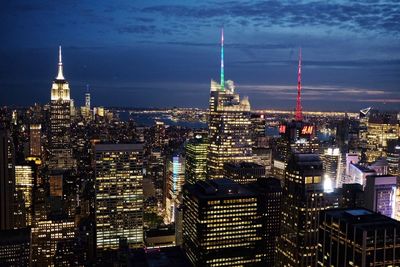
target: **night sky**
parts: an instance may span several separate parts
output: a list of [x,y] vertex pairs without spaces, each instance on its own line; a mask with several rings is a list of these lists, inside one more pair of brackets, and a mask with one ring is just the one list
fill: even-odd
[[64,74],[70,84],[72,96],[77,104],[82,106],[86,84],[90,84],[93,105],[143,107],[207,107],[211,79],[219,80],[219,51],[220,30],[223,25],[225,34],[225,77],[235,81],[240,96],[248,95],[253,108],[294,109],[297,79],[297,61],[299,46],[303,53],[303,110],[346,110],[351,111],[370,106],[382,109],[398,109],[400,105],[400,6],[399,1],[274,1],[116,1],[2,1],[0,5],[0,26],[1,32],[0,59],[0,105],[32,105],[35,101],[43,104],[49,102],[51,84],[57,73],[57,53],[59,44],[63,45]]

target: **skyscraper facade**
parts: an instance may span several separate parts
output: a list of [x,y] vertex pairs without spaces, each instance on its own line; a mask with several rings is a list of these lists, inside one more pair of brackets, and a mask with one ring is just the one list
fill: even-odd
[[41,124],[30,124],[29,130],[29,134],[30,156],[42,157],[41,156]]
[[212,179],[223,177],[223,167],[224,163],[232,161],[251,161],[252,151],[251,120],[250,122],[250,104],[248,98],[240,99],[239,95],[235,92],[235,87],[232,81],[224,81],[224,66],[223,59],[224,55],[223,48],[223,33],[222,31],[221,46],[221,84],[211,81],[211,88],[209,106],[209,120],[208,124],[209,132],[209,140],[210,144],[208,149],[208,177]]
[[33,195],[34,177],[34,173],[31,166],[27,165],[15,165],[15,190],[21,192],[23,203],[25,209],[26,221],[26,225],[32,225],[32,211]]
[[399,202],[398,197],[399,192],[398,191],[400,184],[400,178],[396,176],[390,176],[386,175],[380,176],[374,175],[366,177],[365,196],[365,207],[369,209],[395,219],[399,216],[400,217],[399,211],[397,210]]
[[31,261],[31,228],[22,228],[18,229],[0,230],[0,266],[15,267],[25,267],[32,266]]
[[166,188],[165,197],[166,222],[174,222],[175,216],[175,211],[179,204],[179,195],[182,191],[182,187],[185,181],[185,159],[180,155],[174,155],[167,163],[167,172],[166,183],[165,190]]
[[281,233],[279,237],[277,249],[277,266],[289,266],[293,267],[298,266],[302,267],[315,266],[316,262],[316,255],[318,239],[319,216],[319,212],[324,209],[322,177],[323,173],[322,162],[317,154],[304,154],[296,153],[291,156],[288,164],[285,176],[283,191],[281,226]]
[[257,205],[257,194],[254,192],[228,179],[214,179],[216,180],[199,181],[193,185],[188,184],[184,186],[183,197],[184,206],[183,221],[183,247],[188,257],[194,266],[256,266],[260,264],[265,253],[262,249],[261,243],[262,239],[261,232],[263,227],[258,214]]
[[388,142],[391,140],[398,140],[400,133],[400,126],[398,118],[396,113],[386,112],[381,112],[375,111],[370,114],[367,125],[366,144],[367,142],[366,153],[366,158],[367,162],[372,162],[376,161],[380,157],[387,157],[388,147]]
[[185,182],[192,184],[199,180],[205,180],[207,173],[207,159],[208,139],[200,135],[196,135],[195,137],[187,142],[185,146]]
[[389,174],[394,175],[400,176],[400,139],[394,140],[394,139],[388,141],[387,157],[388,165],[388,169]]
[[341,158],[341,154],[339,148],[327,148],[321,156],[323,162],[324,178],[323,176],[324,185],[327,185],[329,183],[332,188],[337,188],[342,185],[341,184],[341,179],[342,173],[341,162],[342,162]]
[[0,230],[12,229],[13,227],[14,200],[15,181],[15,159],[14,146],[10,134],[9,129],[1,128],[1,124],[0,127],[0,190]]
[[318,243],[318,266],[398,266],[400,263],[400,222],[394,220],[380,214],[364,209],[334,209],[325,211],[320,214],[319,240]]
[[260,217],[262,226],[261,237],[262,235],[262,240],[259,245],[261,250],[263,250],[262,264],[259,266],[274,266],[275,262],[277,241],[280,234],[280,227],[281,223],[280,219],[282,206],[282,191],[281,182],[278,178],[271,177],[259,179],[255,182],[248,185],[250,189],[257,193],[258,204],[258,210]]
[[71,135],[71,104],[69,83],[64,79],[61,47],[59,47],[59,53],[58,74],[53,82],[51,90],[50,117],[50,154],[49,165],[51,169],[55,169],[66,170],[72,168],[73,164],[71,144],[70,133]]
[[95,182],[95,201],[96,239],[97,249],[101,250],[118,249],[120,242],[125,242],[131,246],[139,246],[143,244],[143,163],[142,155],[143,151],[143,145],[139,144],[99,144],[95,146],[95,152],[96,168],[95,173],[96,177]]
[[38,220],[34,225],[32,229],[32,258],[34,266],[54,266],[54,258],[56,254],[57,247],[59,243],[74,239],[76,235],[75,223],[73,218],[68,218],[67,216],[60,214],[49,214],[45,220]]

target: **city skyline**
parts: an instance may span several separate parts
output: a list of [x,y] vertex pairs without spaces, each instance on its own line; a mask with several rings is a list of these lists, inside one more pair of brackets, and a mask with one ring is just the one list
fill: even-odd
[[[302,92],[303,110],[339,110],[354,111],[369,106],[382,109],[395,109],[400,102],[399,81],[399,54],[396,44],[399,38],[396,16],[399,7],[393,2],[359,3],[334,2],[327,4],[304,1],[298,3],[269,1],[265,3],[257,2],[229,2],[196,4],[192,2],[163,4],[156,2],[149,4],[124,2],[119,4],[101,3],[96,7],[86,4],[62,4],[55,6],[51,3],[32,4],[28,3],[10,3],[3,8],[4,22],[1,26],[6,34],[6,40],[1,49],[2,60],[0,64],[0,105],[27,105],[37,102],[42,104],[48,102],[49,81],[55,78],[58,44],[63,45],[65,77],[71,84],[71,95],[78,105],[83,104],[86,85],[90,84],[93,102],[105,106],[156,107],[207,107],[210,79],[219,80],[219,30],[223,25],[225,32],[225,78],[236,82],[238,92],[243,96],[249,96],[253,108],[264,108],[294,110],[296,98],[297,60],[298,48],[303,48],[303,81]],[[371,16],[380,17],[380,21],[373,24]],[[40,19],[43,14],[48,20]]]

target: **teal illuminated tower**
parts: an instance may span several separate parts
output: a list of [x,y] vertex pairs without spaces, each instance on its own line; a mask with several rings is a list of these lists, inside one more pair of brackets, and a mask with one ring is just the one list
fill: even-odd
[[232,80],[224,81],[224,34],[222,28],[221,35],[221,80],[220,84],[212,80],[211,85],[209,104],[209,119],[208,123],[209,135],[209,143],[207,155],[207,177],[213,179],[224,177],[223,170],[224,163],[230,162],[252,161],[252,143],[250,115],[250,103],[247,97],[240,99],[239,94],[235,93],[235,86]]

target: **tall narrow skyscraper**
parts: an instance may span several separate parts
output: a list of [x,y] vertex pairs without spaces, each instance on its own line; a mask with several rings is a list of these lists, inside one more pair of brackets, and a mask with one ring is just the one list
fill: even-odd
[[277,252],[277,266],[306,267],[310,267],[315,266],[318,239],[317,238],[319,223],[319,212],[324,209],[322,177],[323,171],[322,162],[317,154],[301,154],[295,153],[289,160],[284,182],[281,221],[281,233],[278,241]]
[[13,143],[8,129],[2,128],[0,124],[0,230],[5,230],[14,228],[13,227],[14,197],[15,181],[15,161],[14,148]]
[[85,94],[85,107],[89,109],[90,111],[91,105],[91,98],[89,90],[89,85],[87,85],[87,92]]
[[61,49],[61,45],[59,48],[59,54],[58,73],[56,78],[53,82],[51,92],[50,115],[50,154],[49,165],[51,169],[57,169],[64,170],[72,168],[73,166],[72,152],[70,140],[71,120],[71,104],[69,83],[65,80],[63,72],[63,67]]
[[209,178],[223,178],[223,167],[224,163],[234,161],[251,161],[252,147],[250,113],[250,104],[248,98],[240,99],[239,95],[234,92],[235,88],[233,81],[224,81],[224,37],[222,30],[221,41],[221,80],[220,85],[211,80],[211,85],[209,113],[209,140],[210,144],[208,150],[208,167],[207,172]]
[[29,138],[30,144],[29,142],[30,148],[30,156],[42,157],[41,156],[41,124],[30,124],[29,133]]
[[206,180],[207,164],[207,157],[208,139],[207,139],[200,135],[198,135],[189,141],[185,146],[185,154],[186,152],[185,161],[185,183],[194,184],[197,180]]

